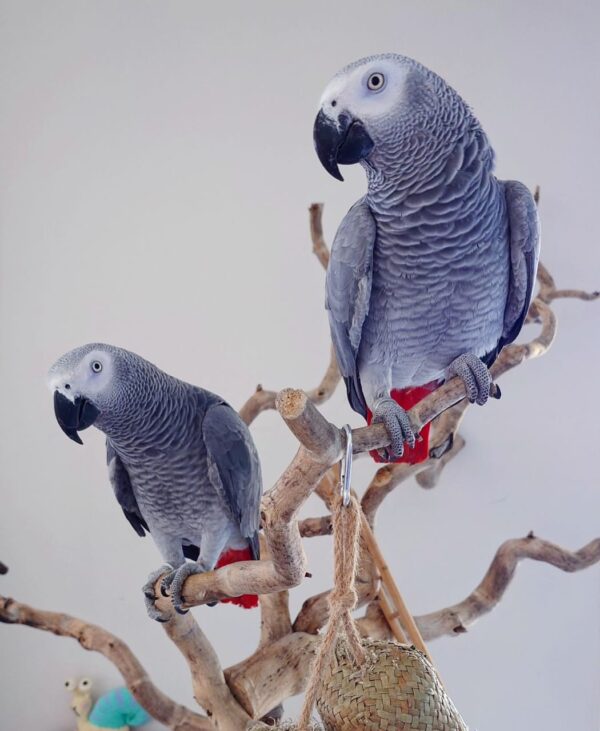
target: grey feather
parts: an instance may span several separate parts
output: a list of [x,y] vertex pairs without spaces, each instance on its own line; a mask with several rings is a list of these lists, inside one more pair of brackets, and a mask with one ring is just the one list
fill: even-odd
[[509,282],[509,292],[504,317],[504,327],[500,347],[513,341],[519,333],[527,313],[532,297],[533,288],[535,281],[540,245],[540,227],[536,204],[532,195],[527,187],[516,181],[505,181],[504,183],[509,221],[509,243],[511,268]]
[[133,491],[129,475],[122,461],[115,451],[109,439],[106,440],[107,458],[107,462],[109,473],[109,477],[115,496],[121,507],[125,516],[133,528],[139,536],[144,537],[146,531],[150,532],[148,526],[142,515]]
[[326,307],[328,311],[332,337],[342,375],[345,381],[349,400],[354,410],[366,416],[366,405],[357,368],[357,356],[361,340],[363,324],[368,313],[371,294],[373,252],[376,236],[375,220],[365,200],[361,199],[352,206],[339,227],[333,243],[326,279]]
[[262,483],[259,459],[247,428],[238,415],[231,407],[225,404],[211,406],[207,411],[202,424],[202,431],[208,454],[209,476],[211,483],[239,525],[242,536],[248,538],[253,556],[257,560],[260,554],[258,537],[259,523],[259,511],[262,492]]

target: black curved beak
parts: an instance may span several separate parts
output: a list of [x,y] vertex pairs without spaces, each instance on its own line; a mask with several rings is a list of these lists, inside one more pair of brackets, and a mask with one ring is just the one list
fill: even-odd
[[324,114],[323,110],[320,110],[314,123],[313,134],[314,143],[317,154],[324,168],[336,179],[344,181],[337,164],[354,164],[367,157],[374,146],[374,142],[368,134],[361,121],[354,119],[348,114],[343,112],[338,116],[337,123]]
[[77,397],[73,403],[58,391],[55,391],[54,398],[54,409],[56,418],[59,425],[65,434],[71,439],[79,444],[83,444],[78,432],[87,428],[93,424],[97,418],[100,412],[91,402],[82,397]]

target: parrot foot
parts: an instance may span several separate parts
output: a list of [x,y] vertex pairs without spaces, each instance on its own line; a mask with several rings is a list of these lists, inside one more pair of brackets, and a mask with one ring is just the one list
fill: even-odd
[[456,375],[463,381],[469,402],[481,405],[486,403],[490,395],[499,398],[499,390],[494,385],[489,370],[482,360],[472,353],[466,353],[456,358],[447,369],[447,373],[450,377]]
[[390,439],[390,445],[387,449],[378,450],[381,456],[387,461],[403,456],[405,442],[413,449],[417,438],[414,432],[406,410],[390,397],[381,397],[374,403],[372,411],[373,415],[372,423],[384,423]]
[[170,571],[161,583],[161,593],[165,596],[170,595],[174,609],[180,614],[186,614],[189,610],[182,609],[183,601],[182,594],[183,584],[189,576],[199,573],[203,573],[207,570],[196,562],[187,562],[174,570]]
[[159,569],[150,574],[146,582],[142,588],[147,612],[149,617],[154,620],[163,623],[168,621],[169,617],[166,616],[157,609],[155,604],[157,597],[155,593],[155,586],[158,579],[166,573],[172,573],[173,567],[169,564],[165,564]]

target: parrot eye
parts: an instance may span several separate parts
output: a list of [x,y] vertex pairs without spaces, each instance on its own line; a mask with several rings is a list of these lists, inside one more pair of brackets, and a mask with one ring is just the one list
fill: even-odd
[[95,360],[91,362],[91,368],[94,373],[98,373],[101,372],[103,367],[101,362],[96,360]]
[[371,74],[367,81],[367,86],[370,90],[374,91],[378,91],[382,89],[385,84],[385,76],[381,73],[378,72]]
[[74,690],[76,685],[75,681],[72,679],[67,679],[64,684],[66,689],[69,690]]
[[91,686],[91,682],[89,679],[85,678],[80,681],[79,686],[79,690],[84,691],[90,688]]

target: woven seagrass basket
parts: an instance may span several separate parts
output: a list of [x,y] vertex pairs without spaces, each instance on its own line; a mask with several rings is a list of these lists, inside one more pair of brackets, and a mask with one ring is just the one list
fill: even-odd
[[435,671],[425,655],[413,647],[383,640],[365,639],[362,643],[367,653],[367,660],[360,668],[355,666],[345,640],[340,639],[321,679],[317,707],[326,731],[348,731],[360,729],[367,731],[469,731],[441,684]]

